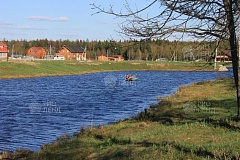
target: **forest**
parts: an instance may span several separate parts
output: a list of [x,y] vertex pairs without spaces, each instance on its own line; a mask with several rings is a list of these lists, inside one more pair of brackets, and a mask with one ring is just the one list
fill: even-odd
[[223,50],[227,50],[230,48],[227,41],[222,41],[216,46],[217,43],[213,41],[180,41],[158,40],[137,40],[117,41],[109,40],[101,41],[93,40],[95,41],[83,40],[78,40],[73,41],[69,40],[50,40],[46,39],[28,40],[13,40],[9,41],[5,39],[3,40],[8,46],[9,52],[9,56],[14,55],[25,55],[26,51],[31,47],[35,46],[37,47],[44,47],[49,55],[54,55],[63,45],[74,46],[80,46],[84,49],[86,46],[87,58],[90,59],[95,60],[97,56],[102,55],[122,55],[125,60],[146,60],[151,61],[159,59],[164,58],[170,61],[182,61],[203,60],[207,60],[213,56],[217,47],[218,54]]

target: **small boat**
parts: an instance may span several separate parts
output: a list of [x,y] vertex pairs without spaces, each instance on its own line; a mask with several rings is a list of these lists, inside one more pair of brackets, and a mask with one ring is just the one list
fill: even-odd
[[135,75],[133,76],[127,76],[125,77],[125,81],[137,81],[138,79]]

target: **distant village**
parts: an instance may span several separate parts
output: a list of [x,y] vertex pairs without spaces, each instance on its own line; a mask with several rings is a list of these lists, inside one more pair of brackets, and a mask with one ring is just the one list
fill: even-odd
[[[25,55],[18,56],[14,55],[9,56],[10,51],[9,51],[8,47],[4,42],[0,42],[0,60],[7,60],[8,58],[17,59],[31,59],[29,60],[37,59],[41,59],[64,60],[71,60],[84,61],[88,60],[87,57],[87,53],[86,48],[83,48],[79,46],[73,46],[63,45],[59,50],[55,51],[55,54],[53,55],[49,55],[46,50],[42,47],[36,47],[38,46],[31,47],[26,51]],[[97,57],[97,60],[102,61],[113,61],[117,62],[122,61],[125,59],[120,55],[101,55]]]
[[[10,52],[6,43],[2,42],[0,42],[0,61],[6,61],[9,59],[28,59],[32,60],[36,59],[47,60],[68,60],[85,61],[90,60],[92,59],[87,56],[87,49],[80,46],[76,46],[64,45],[60,48],[59,49],[54,51],[54,54],[49,54],[47,50],[45,48],[37,46],[29,47],[24,54],[25,55],[14,55]],[[96,56],[94,60],[103,61],[112,61],[119,62],[124,61],[124,57],[120,54],[109,55],[109,52]],[[231,51],[229,50],[223,50],[213,56],[212,55],[212,59],[215,59],[215,61],[220,62],[231,62]],[[190,61],[195,61],[197,62],[202,60],[200,59],[195,59],[191,52],[187,53]],[[159,59],[155,59],[155,61],[168,61],[168,59],[166,58],[157,58]]]

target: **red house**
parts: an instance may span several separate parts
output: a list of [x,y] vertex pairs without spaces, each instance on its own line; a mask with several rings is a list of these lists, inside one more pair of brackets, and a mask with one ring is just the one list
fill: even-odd
[[8,48],[6,44],[2,42],[0,42],[0,59],[7,59],[7,55],[9,52]]
[[28,49],[26,53],[26,56],[33,56],[34,58],[43,59],[46,55],[47,52],[46,51],[43,47],[32,47]]
[[67,60],[86,60],[86,54],[85,49],[81,48],[83,47],[75,46],[70,46],[64,45],[60,50],[59,49],[55,55],[58,57],[58,56],[60,57],[64,57],[66,61]]

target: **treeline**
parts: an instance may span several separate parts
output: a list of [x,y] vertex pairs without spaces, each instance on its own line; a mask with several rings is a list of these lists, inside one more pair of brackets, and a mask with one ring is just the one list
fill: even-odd
[[[35,46],[41,47],[45,48],[50,55],[54,55],[56,51],[64,45],[75,46],[80,46],[84,48],[86,47],[87,53],[87,58],[95,59],[98,55],[117,55],[121,54],[125,60],[154,60],[162,58],[166,58],[169,60],[185,60],[206,59],[215,54],[216,42],[203,41],[201,42],[196,41],[192,42],[182,41],[156,40],[144,40],[136,41],[138,40],[120,41],[101,41],[77,40],[73,41],[67,40],[54,40],[56,41],[46,39],[28,40],[13,40],[9,41],[3,40],[7,44],[10,52],[8,53],[11,54],[24,55],[29,48]],[[229,49],[229,46],[227,42],[221,42],[218,47],[218,52]]]

